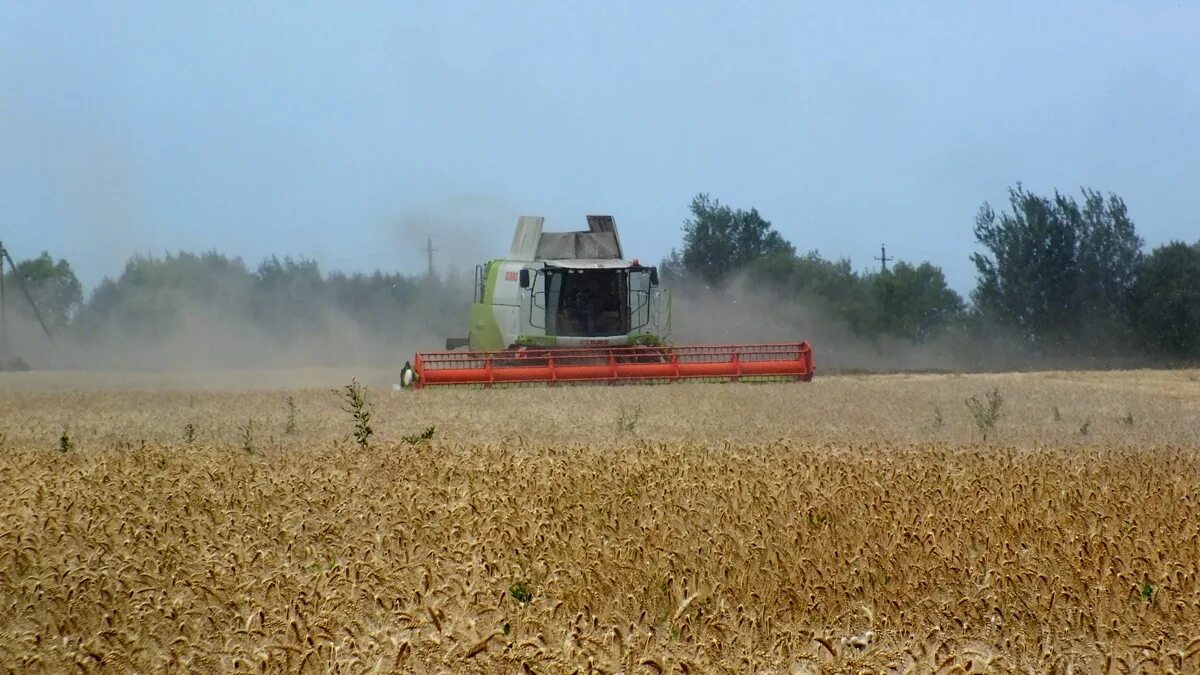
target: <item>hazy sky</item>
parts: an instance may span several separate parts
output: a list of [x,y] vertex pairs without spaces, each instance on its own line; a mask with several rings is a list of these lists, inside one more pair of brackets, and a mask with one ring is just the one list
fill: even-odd
[[698,3],[694,2],[286,3],[22,3],[0,5],[0,236],[17,258],[48,250],[71,261],[87,287],[119,271],[130,254],[207,249],[240,255],[253,265],[270,253],[314,258],[328,268],[420,270],[425,260],[417,250],[431,232],[443,266],[456,257],[463,269],[505,252],[518,214],[545,214],[550,229],[581,228],[586,213],[613,213],[629,254],[656,261],[676,245],[691,196],[703,190],[733,206],[756,207],[798,248],[851,259],[856,270],[872,266],[881,242],[898,258],[939,264],[960,292],[974,286],[972,219],[983,200],[999,206],[1018,179],[1037,192],[1088,186],[1122,195],[1148,245],[1200,238],[1200,216],[1191,200],[1200,184],[1200,6],[1193,2]]

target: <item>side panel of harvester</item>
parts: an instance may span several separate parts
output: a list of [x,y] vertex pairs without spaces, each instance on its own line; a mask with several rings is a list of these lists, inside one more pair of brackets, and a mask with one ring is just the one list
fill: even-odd
[[470,310],[469,327],[469,348],[474,351],[496,351],[509,348],[520,335],[537,334],[537,330],[529,321],[528,292],[520,288],[520,271],[530,263],[505,260],[493,260],[486,265],[480,276],[482,280],[482,289],[477,289],[477,297]]

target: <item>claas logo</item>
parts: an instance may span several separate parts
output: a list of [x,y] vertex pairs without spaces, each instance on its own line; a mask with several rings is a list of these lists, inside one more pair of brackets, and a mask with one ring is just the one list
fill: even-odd
[[505,281],[518,281],[519,276],[517,271],[507,271],[505,274]]

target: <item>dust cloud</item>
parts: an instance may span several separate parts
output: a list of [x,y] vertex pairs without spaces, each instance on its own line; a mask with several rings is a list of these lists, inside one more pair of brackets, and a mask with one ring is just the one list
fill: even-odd
[[[23,364],[38,370],[150,373],[258,372],[309,369],[360,369],[385,384],[395,381],[400,368],[418,351],[441,350],[447,337],[465,337],[473,277],[442,268],[437,277],[365,275],[353,293],[274,291],[264,299],[257,288],[244,282],[218,284],[217,290],[183,287],[143,288],[122,298],[119,308],[98,319],[87,308],[50,343],[29,316],[12,305],[24,301],[9,294],[7,350],[0,361],[10,371]],[[813,345],[819,372],[971,371],[1013,369],[1024,362],[1018,348],[998,338],[983,346],[959,332],[917,343],[889,337],[862,338],[841,320],[822,311],[818,302],[756,287],[740,275],[720,290],[686,287],[673,289],[671,341],[676,344],[808,341]],[[392,219],[397,244],[434,238],[441,260],[482,261],[495,256],[496,239],[506,239],[511,228],[496,221],[441,219],[415,212]],[[326,273],[320,279],[327,285],[341,275]],[[97,290],[88,301],[96,305]],[[240,386],[245,378],[231,377]]]
[[672,339],[676,344],[702,343],[808,342],[813,346],[815,363],[819,372],[967,371],[985,369],[1004,369],[1006,364],[1019,363],[1018,349],[1000,341],[984,350],[972,344],[962,335],[934,336],[920,343],[888,336],[865,338],[857,334],[842,319],[829,316],[816,303],[806,298],[756,286],[742,274],[718,289],[688,287],[673,290]]
[[[465,336],[472,293],[469,276],[452,281],[408,279],[417,295],[403,300],[381,293],[359,303],[352,313],[325,294],[277,309],[268,320],[249,316],[244,308],[253,304],[250,298],[231,297],[226,288],[220,300],[173,288],[135,298],[135,310],[167,312],[172,320],[151,326],[136,323],[137,312],[126,311],[119,318],[68,327],[50,343],[26,313],[8,309],[6,362],[17,356],[37,370],[155,373],[359,368],[378,373],[380,383],[392,377],[415,352],[442,349],[446,337]],[[819,372],[952,371],[1010,368],[1021,361],[1015,349],[1007,350],[998,343],[981,349],[960,335],[933,338],[923,344],[892,338],[863,339],[838,319],[826,315],[812,301],[754,287],[742,277],[718,291],[690,288],[673,288],[671,341],[676,344],[810,341],[814,349]]]
[[[117,308],[101,312],[86,304],[70,325],[52,330],[53,340],[48,339],[25,307],[25,300],[9,290],[5,332],[6,347],[0,355],[0,368],[10,370],[172,373],[230,370],[284,370],[302,368],[356,368],[377,372],[390,384],[415,352],[442,349],[447,335],[465,334],[471,294],[469,282],[366,275],[334,289],[327,287],[311,294],[293,294],[287,289],[265,293],[255,286],[228,284],[215,292],[201,287],[137,288],[116,299]],[[97,305],[95,292],[89,302]]]
[[53,342],[49,341],[36,323],[23,316],[8,316],[6,369],[154,372],[262,369],[374,367],[397,371],[416,351],[440,348],[445,340],[430,327],[436,317],[416,315],[416,308],[390,332],[363,327],[331,306],[321,309],[327,319],[305,330],[280,337],[252,321],[224,316],[218,308],[194,303],[176,307],[179,319],[169,331],[153,335],[114,322],[86,333],[72,329],[55,335]]
[[503,198],[479,194],[463,194],[456,197],[417,206],[383,218],[383,225],[397,251],[401,252],[414,270],[426,270],[425,248],[431,241],[434,249],[434,271],[452,278],[472,275],[475,266],[507,254],[520,209]]
[[[7,290],[6,348],[0,349],[0,370],[77,371],[149,373],[194,373],[230,371],[358,368],[368,372],[395,373],[418,351],[443,350],[446,338],[466,336],[475,265],[506,253],[518,211],[503,199],[474,193],[422,204],[379,217],[376,225],[384,232],[383,243],[405,271],[348,275],[326,268],[285,278],[281,287],[269,288],[253,262],[222,256],[221,269],[196,272],[204,263],[174,269],[167,262],[146,280],[111,277],[85,293],[84,303],[68,325],[54,329],[53,341],[47,339],[14,287]],[[122,234],[107,241],[123,241],[128,255],[145,240],[121,224],[137,222],[134,205],[122,201],[92,210],[91,229]],[[424,249],[428,240],[433,242],[435,276],[427,279]],[[72,192],[63,199],[82,208],[95,206],[94,201]],[[126,212],[126,217],[97,217],[114,211]]]

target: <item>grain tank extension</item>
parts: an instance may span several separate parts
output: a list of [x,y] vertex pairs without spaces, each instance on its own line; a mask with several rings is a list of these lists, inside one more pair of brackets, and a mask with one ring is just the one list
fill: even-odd
[[679,346],[670,344],[671,294],[660,286],[657,268],[626,257],[612,216],[587,216],[588,230],[568,232],[544,232],[542,217],[520,217],[508,256],[477,266],[467,336],[446,339],[446,352],[418,353],[402,374],[403,386],[468,385],[647,382],[651,383],[696,379],[728,381],[776,379],[810,381],[813,374],[812,353],[808,343]]

